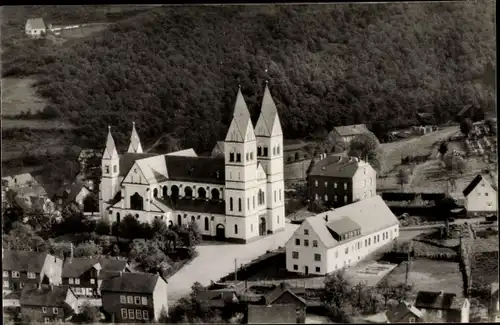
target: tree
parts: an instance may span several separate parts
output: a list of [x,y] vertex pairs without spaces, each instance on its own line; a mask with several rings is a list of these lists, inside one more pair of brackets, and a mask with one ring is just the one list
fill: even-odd
[[326,275],[325,284],[324,290],[322,296],[322,301],[327,304],[331,305],[336,308],[341,309],[350,301],[352,300],[352,293],[350,289],[350,285],[345,277],[345,270],[341,270],[341,271]]
[[441,155],[441,157],[442,159],[447,152],[448,150],[448,143],[445,141],[443,141],[440,145],[439,149],[438,150]]
[[69,242],[54,242],[54,240],[53,239],[49,239],[48,248],[50,253],[62,259],[66,258],[70,256],[71,256],[71,243]]
[[91,305],[88,301],[84,301],[81,305],[80,308],[80,312],[77,316],[76,314],[73,321],[79,323],[98,323],[101,318],[101,314],[98,308]]
[[99,204],[98,197],[93,193],[88,193],[90,194],[86,196],[83,201],[84,209],[85,212],[92,212],[94,213],[99,211]]
[[138,230],[140,236],[140,231],[141,227],[140,223],[135,217],[130,214],[128,214],[123,218],[119,224],[119,232],[121,237],[124,237],[129,239],[133,239],[139,237],[138,234]]
[[473,128],[473,124],[471,120],[468,118],[464,118],[460,123],[460,131],[467,137],[468,137]]
[[365,133],[357,136],[350,142],[348,150],[348,156],[356,157],[370,163],[374,169],[380,171],[381,167],[380,162],[380,144],[378,140],[373,133]]
[[176,249],[176,236],[175,232],[171,229],[167,227],[167,226],[164,222],[154,218],[151,228],[151,232],[153,236],[153,240],[155,240],[159,243],[160,247],[164,253],[168,252],[172,249]]
[[104,219],[100,219],[97,223],[96,225],[96,229],[95,230],[97,234],[102,235],[110,235],[111,233],[110,222]]
[[162,270],[167,266],[172,264],[172,262],[163,252],[160,248],[160,244],[155,240],[134,239],[131,245],[131,250],[129,255],[131,259],[135,260],[142,269],[146,272],[153,272]]
[[450,171],[452,175],[458,172],[458,173],[462,174],[466,171],[467,167],[467,165],[466,161],[462,156],[456,155],[452,153],[448,153],[443,157],[443,161],[446,169]]
[[445,238],[449,233],[449,219],[452,214],[452,210],[457,208],[458,207],[457,203],[454,198],[447,194],[444,198],[438,201],[435,208],[444,224],[445,228]]
[[490,134],[495,135],[496,135],[497,126],[496,121],[490,118],[486,120],[485,123],[488,127],[490,131]]
[[189,241],[189,247],[194,247],[200,243],[202,239],[202,236],[198,226],[196,222],[195,221],[191,221],[188,227],[188,232],[190,240]]
[[92,241],[87,241],[82,243],[77,246],[74,252],[74,256],[77,257],[90,257],[95,256],[93,257],[100,255],[102,252],[102,248]]
[[405,190],[404,189],[404,185],[408,184],[410,179],[410,173],[408,169],[409,168],[400,168],[398,171],[397,175],[397,179],[398,183],[401,187],[401,191]]
[[46,249],[45,241],[39,236],[35,233],[31,226],[16,221],[13,225],[13,229],[6,235],[3,236],[4,247],[13,250],[32,251],[44,252]]
[[313,200],[310,205],[310,210],[315,213],[321,213],[329,210],[325,203],[323,199],[319,198],[321,199],[315,200]]

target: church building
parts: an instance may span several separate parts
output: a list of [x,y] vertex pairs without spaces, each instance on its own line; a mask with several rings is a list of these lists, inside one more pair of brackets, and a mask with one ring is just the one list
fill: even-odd
[[283,136],[277,109],[266,83],[259,119],[254,129],[248,109],[240,89],[238,90],[233,116],[224,144],[224,155],[216,157],[199,157],[192,148],[166,154],[144,153],[134,123],[127,153],[119,154],[109,129],[106,145],[102,159],[102,175],[99,200],[101,216],[111,222],[118,222],[127,215],[135,216],[140,222],[151,222],[155,219],[163,220],[169,225],[186,225],[192,222],[196,222],[204,238],[213,238],[217,240],[245,243],[284,229],[285,225],[283,158]]

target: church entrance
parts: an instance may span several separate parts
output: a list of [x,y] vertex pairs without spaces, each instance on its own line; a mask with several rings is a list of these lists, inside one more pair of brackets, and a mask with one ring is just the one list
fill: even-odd
[[259,235],[262,236],[266,235],[267,231],[266,226],[266,221],[264,217],[262,217],[260,218],[259,229]]
[[225,229],[224,225],[220,224],[219,223],[216,227],[216,240],[220,241],[224,241],[225,239]]

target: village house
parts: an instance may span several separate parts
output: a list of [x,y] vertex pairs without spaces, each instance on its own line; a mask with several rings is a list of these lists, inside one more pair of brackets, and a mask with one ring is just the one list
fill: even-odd
[[468,215],[471,215],[479,213],[497,213],[497,192],[495,187],[482,175],[478,174],[471,182],[463,191],[465,199],[464,205]]
[[373,134],[366,126],[365,124],[356,124],[358,125],[340,126],[336,127],[329,133],[328,138],[331,139],[335,143],[339,142],[343,143],[344,147],[347,148],[352,140],[356,137],[363,134]]
[[401,301],[398,305],[392,308],[385,313],[388,323],[420,323],[425,322],[423,313],[414,306],[409,303],[405,301]]
[[338,155],[333,155],[317,161],[311,170],[308,177],[308,186],[311,205],[315,202],[322,201],[328,207],[332,207],[337,208],[359,200],[370,198],[376,195],[376,171],[372,168],[370,164],[355,157],[349,157]]
[[27,36],[35,38],[39,38],[45,35],[47,30],[46,31],[46,26],[43,19],[41,18],[31,18],[27,20],[25,27],[25,32]]
[[27,186],[32,186],[38,184],[38,183],[34,177],[29,173],[22,173],[24,174],[20,174],[11,176],[7,176],[2,178],[2,185],[14,190],[14,189]]
[[46,284],[61,285],[61,278],[62,260],[50,254],[46,253],[26,251],[2,250],[3,287],[3,293],[8,292],[21,290],[25,287],[33,287],[37,288]]
[[168,314],[168,298],[167,283],[159,274],[141,273],[128,273],[120,272],[120,273],[110,276],[103,280],[101,288],[103,309],[110,317],[112,322],[121,323],[151,322],[158,321],[163,309]]
[[233,116],[224,144],[224,157],[200,157],[191,149],[164,154],[144,153],[134,123],[128,152],[119,156],[113,137],[109,131],[102,161],[102,176],[99,193],[100,211],[101,217],[113,222],[118,222],[129,213],[142,222],[150,222],[157,218],[169,224],[186,225],[192,221],[196,222],[204,238],[244,243],[258,239],[265,235],[285,230],[285,224],[283,162],[283,137],[277,108],[266,84],[260,114],[254,129],[248,108],[239,88],[235,102]]
[[100,287],[104,279],[117,273],[122,272],[130,272],[127,261],[122,259],[108,258],[104,257],[92,258],[71,258],[71,257],[65,260],[62,270],[62,284],[69,286],[77,297],[96,298],[101,296]]
[[67,321],[74,315],[78,307],[78,300],[69,287],[65,286],[58,286],[50,285],[50,286],[39,288],[26,288],[22,291],[19,303],[21,308],[21,313],[30,315],[33,322],[37,322],[52,323],[58,321]]
[[311,158],[309,154],[306,149],[307,143],[300,140],[284,140],[284,160],[285,164],[293,163],[302,160]]
[[355,264],[374,251],[391,242],[399,236],[399,222],[379,195],[350,204],[334,210],[321,213],[315,216],[306,218],[300,226],[286,243],[286,269],[291,272],[323,275]]
[[62,186],[53,196],[52,200],[56,205],[59,210],[61,210],[69,204],[72,203],[76,203],[82,210],[84,207],[84,202],[88,195],[92,193],[90,189],[86,187],[85,183],[77,180],[74,183]]
[[417,308],[421,311],[428,322],[466,323],[469,323],[469,318],[470,304],[467,298],[459,297],[454,293],[446,293],[442,291],[438,292],[420,291],[417,295],[415,306]]

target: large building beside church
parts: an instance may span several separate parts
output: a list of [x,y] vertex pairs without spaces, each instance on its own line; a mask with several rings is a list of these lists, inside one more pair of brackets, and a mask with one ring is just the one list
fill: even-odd
[[139,137],[134,124],[129,147],[127,153],[119,154],[110,130],[107,137],[106,147],[102,159],[102,178],[100,188],[100,214],[111,222],[118,221],[126,215],[131,214],[142,222],[151,222],[156,218],[164,221],[170,225],[196,222],[203,236],[223,240],[246,243],[267,234],[283,230],[285,225],[283,161],[283,136],[277,109],[267,85],[266,85],[262,102],[260,115],[254,130],[247,106],[239,88],[232,120],[224,144],[224,155],[219,157],[200,157],[191,149],[166,154],[144,153]]

